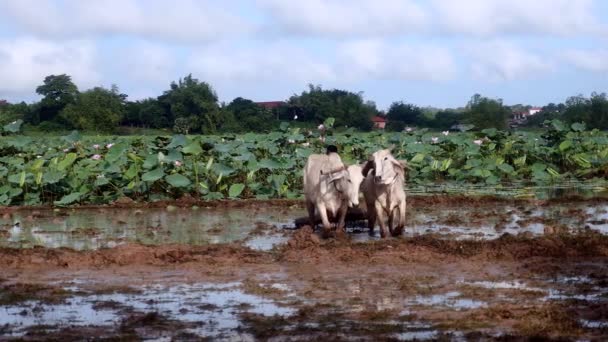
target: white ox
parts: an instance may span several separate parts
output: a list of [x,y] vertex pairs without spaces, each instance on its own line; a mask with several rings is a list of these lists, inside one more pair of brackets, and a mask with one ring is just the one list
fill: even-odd
[[344,227],[345,219],[348,207],[358,206],[359,202],[359,189],[360,185],[363,180],[362,168],[358,165],[353,165],[346,167],[337,153],[330,153],[326,155],[314,154],[309,156],[304,169],[304,191],[307,209],[311,226],[315,226],[315,210],[322,220],[324,231],[324,235],[327,236],[331,233],[330,216],[333,220],[338,219],[337,229],[341,231]]
[[377,220],[379,222],[381,237],[386,237],[388,233],[384,215],[388,216],[388,228],[392,236],[398,236],[402,234],[405,225],[406,213],[406,195],[404,190],[405,176],[405,170],[407,165],[395,159],[391,154],[389,150],[385,149],[374,153],[364,167],[362,172],[365,178],[361,186],[364,195],[367,208],[368,226],[372,234]]

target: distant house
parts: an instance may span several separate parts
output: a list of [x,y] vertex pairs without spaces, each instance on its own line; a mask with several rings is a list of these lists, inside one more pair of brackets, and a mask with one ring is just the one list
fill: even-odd
[[266,109],[271,110],[278,108],[286,104],[282,101],[268,101],[266,102],[254,102],[258,105]]
[[529,117],[531,115],[536,115],[534,114],[538,113],[542,111],[542,108],[540,107],[533,107],[528,110],[528,113]]
[[387,123],[387,119],[385,117],[376,115],[377,116],[372,117],[373,127],[375,129],[385,129],[386,123]]
[[0,99],[0,107],[8,105],[8,104],[7,100]]
[[510,124],[513,127],[517,127],[517,125],[524,123],[529,117],[534,115],[542,111],[542,107],[532,107],[528,109],[523,111],[513,112]]

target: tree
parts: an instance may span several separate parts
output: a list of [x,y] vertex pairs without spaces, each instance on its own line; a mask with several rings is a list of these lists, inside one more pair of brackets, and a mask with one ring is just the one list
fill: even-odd
[[29,119],[31,123],[37,124],[43,121],[50,121],[56,119],[60,112],[69,104],[74,104],[78,95],[78,90],[76,86],[72,81],[70,76],[65,74],[59,75],[50,75],[45,78],[42,85],[38,86],[36,89],[36,93],[44,97],[42,99],[36,108],[36,112]]
[[[174,122],[178,118],[183,118],[187,119],[189,132],[201,132],[205,134],[209,134],[216,133],[224,123],[224,121],[220,114],[220,110],[216,93],[208,83],[200,82],[190,74],[176,82],[171,83],[170,90],[166,91],[157,99],[168,113],[167,118],[170,122]],[[180,130],[186,121],[180,120]]]
[[441,110],[436,113],[433,119],[430,120],[427,124],[429,127],[440,130],[449,130],[453,126],[459,124],[463,117],[462,113],[452,109],[444,109],[446,110]]
[[63,119],[77,129],[83,130],[103,132],[111,132],[117,127],[121,120],[125,110],[125,98],[114,86],[111,90],[101,87],[95,87],[78,95],[74,104],[68,104],[60,114]]
[[126,109],[122,124],[141,127],[162,128],[167,128],[172,127],[174,123],[169,119],[169,115],[166,110],[156,98],[149,98],[135,102],[130,102],[126,103]]
[[14,104],[9,103],[5,101],[0,101],[0,126],[3,126],[9,123],[20,119],[25,121],[29,114],[31,109],[25,102]]
[[475,128],[480,130],[488,128],[507,129],[507,121],[511,113],[508,107],[503,105],[502,100],[498,99],[497,100],[484,97],[478,94],[475,94],[468,103],[465,113],[465,121],[475,126]]
[[406,103],[401,101],[397,102],[393,102],[389,108],[387,115],[388,122],[387,127],[388,130],[397,131],[402,131],[406,125],[419,125],[422,121],[422,110],[418,107],[412,104]]
[[258,132],[271,131],[276,125],[276,121],[271,111],[260,106],[250,100],[239,97],[236,97],[226,108],[226,110],[232,113],[235,120],[236,127],[238,131],[249,131]]
[[593,128],[604,129],[608,129],[608,101],[606,93],[595,93],[595,92],[591,94],[590,103],[590,122],[586,122],[587,127]]
[[565,103],[565,109],[562,117],[569,123],[580,122],[584,122],[588,128],[608,129],[608,99],[605,93],[599,93],[593,92],[590,98],[580,95],[569,97]]
[[376,114],[377,110],[373,102],[364,102],[362,93],[355,93],[344,90],[335,89],[331,90],[324,90],[319,86],[309,85],[308,91],[304,91],[299,95],[295,95],[290,98],[287,104],[287,111],[290,116],[297,115],[299,121],[303,121],[312,122],[316,124],[324,122],[327,118],[331,117],[335,118],[335,127],[354,127],[364,130],[370,130],[374,124],[371,121],[372,116]]
[[527,118],[523,126],[534,127],[543,127],[545,120],[562,119],[565,111],[566,107],[563,103],[558,104],[550,103],[542,108],[540,112],[534,115]]

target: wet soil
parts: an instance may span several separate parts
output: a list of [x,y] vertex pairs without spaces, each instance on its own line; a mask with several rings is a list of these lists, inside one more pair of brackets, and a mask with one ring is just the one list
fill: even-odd
[[[80,251],[66,248],[0,248],[0,340],[80,340],[84,335],[108,339],[241,340],[476,340],[581,339],[602,341],[608,339],[608,237],[584,222],[602,219],[600,209],[587,210],[579,208],[568,213],[576,220],[565,229],[543,229],[538,235],[504,233],[493,239],[455,239],[438,232],[382,240],[373,238],[361,240],[360,234],[345,234],[333,239],[322,239],[309,227],[281,232],[285,241],[268,250],[253,249],[246,243],[252,239],[277,234],[277,226],[258,223],[242,241],[204,245],[171,244],[145,245],[130,242],[110,248]],[[430,217],[437,224],[468,225],[471,220],[483,221],[483,215],[464,218],[448,213]],[[553,216],[541,222],[546,226],[559,227]],[[510,203],[520,214],[531,209]],[[497,217],[513,215],[495,208]],[[568,209],[559,209],[560,215],[566,215]],[[525,223],[533,226],[538,218]],[[445,206],[458,207],[451,202]]]

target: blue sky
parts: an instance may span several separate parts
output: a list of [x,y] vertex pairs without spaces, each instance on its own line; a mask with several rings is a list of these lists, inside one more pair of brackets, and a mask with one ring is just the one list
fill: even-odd
[[608,84],[608,2],[599,0],[314,0],[301,1],[279,0],[228,0],[224,1],[186,0],[0,0],[0,99],[33,101],[37,98],[34,90],[47,74],[70,73],[80,89],[116,83],[132,100],[158,96],[171,82],[189,73],[213,85],[221,101],[228,102],[238,95],[258,101],[283,100],[304,90],[308,83],[363,92],[365,99],[375,101],[382,110],[392,102],[401,100],[423,106],[460,107],[475,93],[503,99],[508,104],[521,103],[535,105],[564,101],[568,96],[607,91]]

